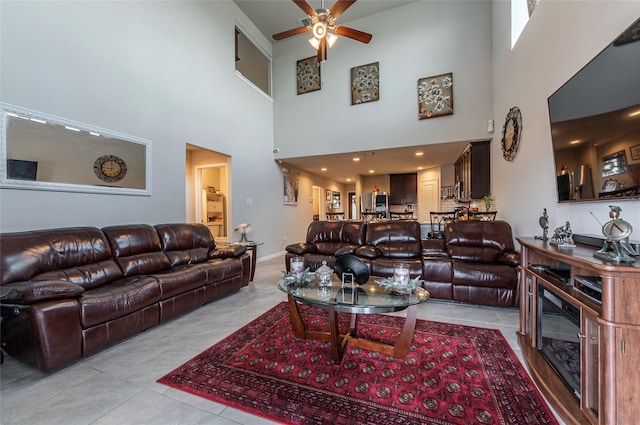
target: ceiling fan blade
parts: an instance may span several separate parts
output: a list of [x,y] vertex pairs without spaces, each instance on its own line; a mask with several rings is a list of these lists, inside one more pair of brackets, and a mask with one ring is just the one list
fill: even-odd
[[354,3],[355,3],[356,0],[338,0],[331,8],[329,14],[335,18],[337,18]]
[[316,12],[314,8],[311,6],[304,0],[293,0],[293,2],[309,16],[311,17],[316,16]]
[[370,42],[372,38],[372,35],[355,29],[343,26],[337,26],[334,28],[334,32],[339,35],[356,40],[365,44]]
[[326,38],[322,38],[319,45],[317,58],[318,62],[323,63],[326,61],[327,57],[327,43]]
[[293,29],[276,34],[275,34],[271,37],[276,40],[280,40],[309,31],[310,31],[310,27],[300,27]]

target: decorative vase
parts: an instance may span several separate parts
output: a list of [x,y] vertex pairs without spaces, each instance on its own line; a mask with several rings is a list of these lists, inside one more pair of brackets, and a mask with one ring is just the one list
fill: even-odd
[[247,234],[243,232],[242,234],[241,232],[241,237],[239,242],[244,244],[250,242],[247,237]]

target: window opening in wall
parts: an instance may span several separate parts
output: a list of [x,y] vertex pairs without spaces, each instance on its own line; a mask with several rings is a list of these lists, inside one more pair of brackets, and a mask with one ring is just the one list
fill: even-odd
[[513,48],[540,0],[511,0],[511,47]]
[[242,77],[267,95],[271,96],[271,59],[247,37],[240,28],[235,27],[235,69]]

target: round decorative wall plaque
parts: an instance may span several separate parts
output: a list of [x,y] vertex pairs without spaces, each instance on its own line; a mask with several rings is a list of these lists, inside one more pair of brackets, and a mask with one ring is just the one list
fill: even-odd
[[125,176],[127,172],[127,168],[125,162],[120,158],[114,155],[104,155],[97,159],[94,164],[94,171],[98,178],[106,182],[113,183],[122,180]]
[[522,127],[522,118],[521,113],[518,107],[512,107],[507,116],[503,129],[502,144],[503,157],[508,161],[512,161],[515,157],[518,150]]

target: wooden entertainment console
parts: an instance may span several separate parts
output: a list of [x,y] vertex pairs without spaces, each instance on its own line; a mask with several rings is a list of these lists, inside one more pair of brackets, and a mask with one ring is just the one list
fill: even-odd
[[[518,341],[533,378],[559,415],[569,424],[618,425],[631,425],[640,423],[640,261],[619,264],[594,258],[593,254],[598,248],[582,245],[571,248],[559,248],[536,238],[520,237],[516,240],[521,244],[520,291],[520,326]],[[579,354],[579,382],[575,391],[570,391],[570,386],[539,348],[542,344],[542,317],[551,315],[544,308],[545,296],[554,300],[559,310],[568,310],[577,324],[576,346]],[[600,278],[602,285],[601,302],[573,286],[575,276],[586,276],[595,279]],[[565,279],[555,277],[547,268],[554,270],[562,269]]]

